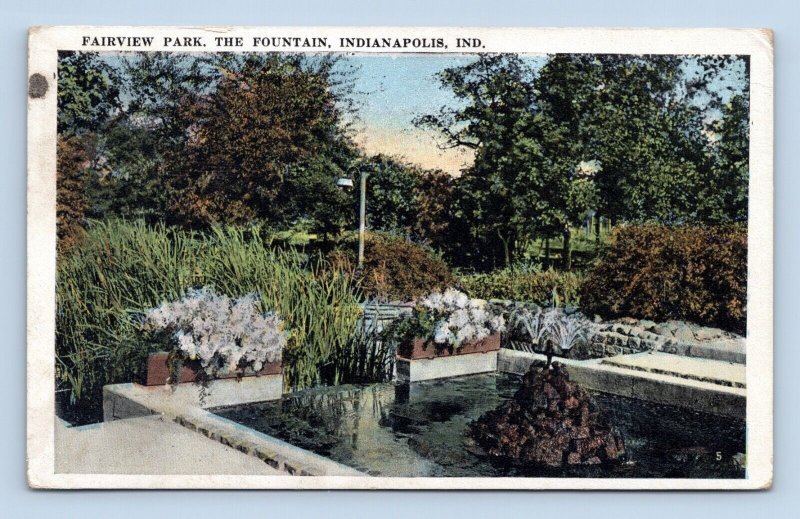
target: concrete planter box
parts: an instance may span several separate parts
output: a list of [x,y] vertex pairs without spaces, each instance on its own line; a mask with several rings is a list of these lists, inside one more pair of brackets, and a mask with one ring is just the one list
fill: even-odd
[[[179,410],[188,407],[204,408],[280,399],[283,395],[283,381],[282,366],[279,362],[266,364],[260,371],[247,373],[240,377],[235,374],[221,376],[209,381],[205,385],[196,383],[198,372],[187,365],[181,367],[178,384],[168,384],[169,370],[167,352],[159,352],[150,355],[147,360],[146,371],[141,380],[133,383],[104,386],[104,421],[109,421],[152,414],[154,409],[167,410]],[[125,396],[134,393],[147,400],[147,405],[142,404],[139,398],[132,399]]]
[[398,349],[398,358],[409,360],[430,359],[480,353],[496,352],[500,350],[501,341],[501,337],[500,333],[496,333],[479,341],[464,343],[457,348],[439,345],[428,339],[422,338],[416,338],[410,343],[402,344]]
[[[143,385],[150,386],[166,385],[170,376],[170,371],[168,363],[168,352],[159,352],[150,355],[147,360],[146,373],[143,381]],[[275,375],[282,374],[282,364],[279,362],[265,364],[263,368],[257,372],[245,372],[244,377]],[[197,380],[198,371],[192,367],[183,365],[180,369],[178,376],[178,383],[191,383]],[[218,379],[228,379],[237,378],[236,374],[217,376]]]
[[401,382],[412,382],[491,372],[496,371],[498,355],[500,348],[500,334],[496,333],[482,340],[470,343],[466,343],[455,349],[447,347],[443,348],[428,340],[419,338],[408,344],[399,348],[396,365],[396,379]]

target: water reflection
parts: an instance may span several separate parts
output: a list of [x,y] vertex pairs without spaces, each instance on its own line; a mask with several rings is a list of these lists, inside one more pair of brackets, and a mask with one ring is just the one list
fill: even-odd
[[410,383],[402,383],[395,386],[395,403],[398,405],[404,405],[408,403],[410,398]]

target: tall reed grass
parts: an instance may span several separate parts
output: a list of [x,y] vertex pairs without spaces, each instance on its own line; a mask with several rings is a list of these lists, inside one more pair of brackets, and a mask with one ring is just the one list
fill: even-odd
[[274,249],[257,228],[248,229],[219,227],[206,235],[161,225],[147,226],[142,222],[115,221],[93,222],[84,244],[59,259],[57,277],[57,315],[56,352],[57,376],[62,386],[71,391],[73,401],[96,396],[104,384],[135,380],[144,366],[147,355],[158,347],[143,340],[135,319],[143,311],[167,301],[177,300],[191,287],[208,286],[231,297],[258,292],[265,310],[277,310],[287,323],[292,337],[284,352],[284,374],[288,387],[295,389],[326,383],[336,383],[354,377],[346,370],[384,360],[351,362],[364,351],[357,325],[362,310],[348,274],[323,264],[321,259],[308,258],[292,249]]

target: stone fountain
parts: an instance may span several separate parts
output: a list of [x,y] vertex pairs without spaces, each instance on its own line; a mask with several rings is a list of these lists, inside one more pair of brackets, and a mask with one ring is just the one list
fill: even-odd
[[488,456],[510,461],[517,464],[556,467],[568,465],[597,465],[621,461],[625,454],[624,439],[583,388],[569,380],[569,375],[565,367],[557,362],[553,363],[535,362],[523,377],[522,385],[513,398],[494,410],[488,412],[469,425],[467,443],[471,448]]

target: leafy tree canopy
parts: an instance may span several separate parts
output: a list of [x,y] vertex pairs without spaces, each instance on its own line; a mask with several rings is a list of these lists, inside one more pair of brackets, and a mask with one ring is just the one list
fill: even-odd
[[[746,201],[746,173],[737,159],[747,139],[734,129],[733,119],[747,122],[746,109],[732,113],[736,98],[724,111],[719,144],[709,140],[709,113],[721,107],[721,89],[711,87],[720,71],[737,66],[743,59],[735,56],[691,58],[676,56],[552,55],[538,72],[516,55],[482,55],[473,63],[443,71],[438,77],[443,87],[450,90],[462,104],[417,118],[417,125],[435,130],[446,138],[446,146],[474,148],[475,162],[457,181],[456,225],[469,239],[458,261],[486,268],[512,263],[521,243],[535,236],[563,235],[565,266],[569,267],[570,227],[581,223],[591,210],[614,221],[654,221],[667,224],[737,220]],[[721,189],[715,197],[707,196],[710,189]],[[484,264],[475,264],[478,257],[484,257]]]

